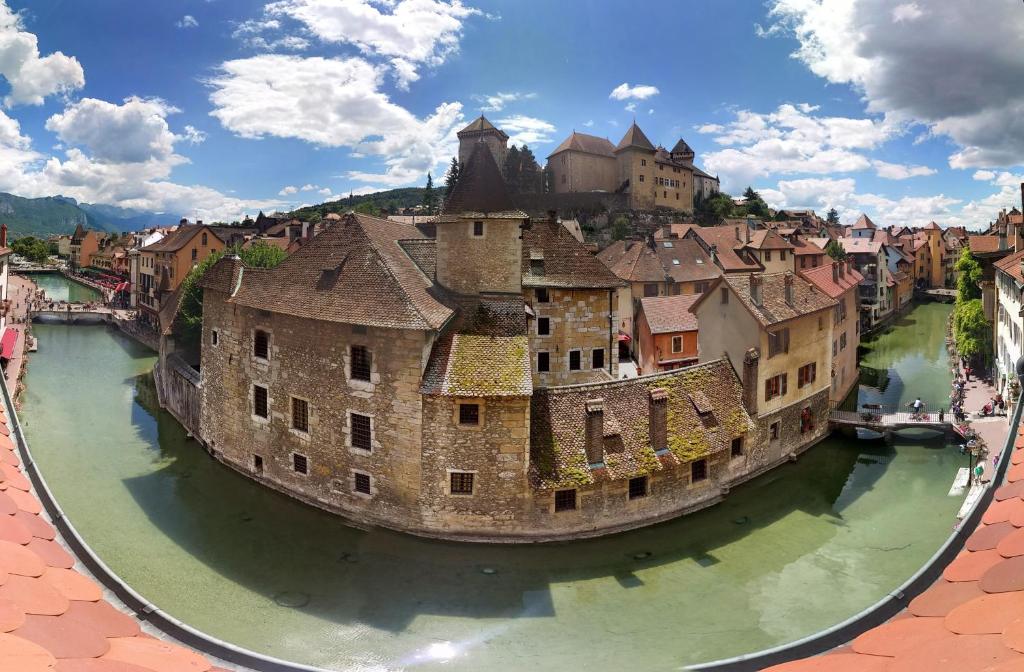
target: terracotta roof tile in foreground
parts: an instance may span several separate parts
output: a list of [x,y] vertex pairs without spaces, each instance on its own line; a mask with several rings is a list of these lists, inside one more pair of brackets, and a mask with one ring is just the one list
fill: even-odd
[[[0,670],[14,672],[204,672],[215,670],[204,657],[182,646],[156,639],[142,632],[137,621],[103,600],[101,587],[91,579],[73,569],[74,559],[54,540],[56,531],[39,515],[41,507],[19,465],[13,442],[4,434],[0,439],[0,568]],[[6,429],[6,415],[0,410],[0,425]]]
[[769,667],[766,672],[854,671],[905,672],[1011,672],[1024,670],[1024,469],[1017,468],[1024,464],[1024,434],[1019,434],[1010,461],[1016,466],[1007,473],[1006,483],[996,490],[979,526],[966,541],[964,549],[949,563],[938,581],[911,601],[906,610],[891,620],[862,634],[837,652]]

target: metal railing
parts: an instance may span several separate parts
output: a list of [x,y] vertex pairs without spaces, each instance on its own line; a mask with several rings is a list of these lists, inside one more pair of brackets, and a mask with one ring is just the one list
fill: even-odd
[[954,417],[943,407],[937,410],[931,410],[924,408],[919,412],[915,412],[911,407],[896,405],[867,404],[859,406],[856,410],[848,408],[840,408],[837,401],[830,404],[830,420],[847,424],[904,425],[923,424],[931,425],[944,424],[954,424]]

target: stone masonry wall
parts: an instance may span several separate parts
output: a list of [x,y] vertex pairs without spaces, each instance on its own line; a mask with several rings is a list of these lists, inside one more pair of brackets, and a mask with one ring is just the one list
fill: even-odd
[[461,294],[502,293],[517,294],[521,292],[522,283],[521,260],[521,220],[509,219],[484,219],[483,235],[479,237],[473,235],[474,220],[438,223],[436,242],[436,280],[444,287]]
[[[592,367],[594,349],[604,350],[604,371],[614,379],[618,378],[618,356],[616,334],[617,317],[614,293],[610,299],[608,290],[573,290],[549,289],[549,303],[538,302],[536,292],[525,292],[536,316],[530,322],[530,347],[535,388],[589,382],[600,379],[601,371]],[[549,352],[549,372],[538,372],[537,352]],[[581,368],[577,371],[570,371],[570,354],[572,350],[581,350]],[[548,318],[550,334],[543,336],[538,333],[539,318]]]

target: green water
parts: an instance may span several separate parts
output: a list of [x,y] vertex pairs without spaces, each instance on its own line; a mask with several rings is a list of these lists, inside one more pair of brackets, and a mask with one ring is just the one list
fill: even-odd
[[[107,327],[36,325],[40,352],[32,357],[22,417],[36,461],[70,519],[105,562],[147,599],[193,626],[238,645],[286,659],[341,670],[672,670],[683,664],[749,652],[796,639],[843,620],[877,601],[919,569],[950,533],[960,501],[945,494],[963,458],[940,442],[885,444],[836,438],[822,443],[800,459],[734,491],[723,504],[682,519],[609,538],[575,543],[521,547],[492,547],[431,541],[384,531],[357,531],[329,516],[260,487],[210,459],[166,414],[153,410],[152,354]],[[868,358],[877,367],[889,367],[887,393],[906,401],[920,388],[938,396],[948,384],[940,326],[949,308],[934,304],[917,308],[898,329],[873,341]]]
[[101,300],[101,296],[98,291],[90,287],[68,280],[63,276],[57,273],[38,273],[27,276],[36,283],[38,288],[44,291],[48,299],[52,301],[88,302]]

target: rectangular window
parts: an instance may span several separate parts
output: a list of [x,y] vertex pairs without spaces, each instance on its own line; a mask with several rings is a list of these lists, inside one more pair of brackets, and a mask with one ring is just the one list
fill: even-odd
[[370,416],[360,415],[362,414],[350,413],[351,429],[351,441],[352,447],[368,451],[372,451],[372,424]]
[[569,352],[569,370],[574,371],[581,369],[581,352],[577,350]]
[[548,352],[537,352],[537,368],[538,372],[546,372],[550,371],[550,358]]
[[672,353],[681,353],[683,348],[683,340],[682,336],[673,336],[671,341],[671,345]]
[[356,472],[354,475],[354,491],[358,493],[367,494],[367,495],[371,494],[371,479],[368,474]]
[[847,345],[847,335],[848,334],[845,333],[841,334],[839,343],[840,345],[840,350],[845,350]]
[[648,476],[639,476],[639,477],[630,478],[628,486],[628,499],[632,500],[635,499],[646,497],[648,493]]
[[544,336],[550,334],[550,319],[546,317],[539,317],[537,320],[537,331],[538,335]]
[[769,435],[770,441],[775,441],[779,440],[780,436],[780,422],[775,422],[770,425],[769,430]]
[[592,350],[592,369],[603,369],[605,365],[605,352],[603,348],[601,348]]
[[471,425],[475,426],[480,424],[479,419],[479,405],[475,403],[463,403],[459,405],[459,425]]
[[641,166],[646,166],[646,159],[641,159]]
[[832,350],[833,357],[836,357],[838,353],[838,343],[835,341],[833,341],[833,345]]
[[738,457],[743,455],[743,437],[737,437],[732,439],[731,446],[731,457]]
[[473,221],[473,237],[482,237],[484,234],[484,222],[480,221]]
[[216,347],[219,343],[219,334],[218,330],[214,329],[211,333],[211,344]]
[[308,401],[301,399],[292,397],[292,428],[302,432],[308,432],[309,428],[308,419]]
[[535,288],[535,293],[536,299],[538,303],[546,303],[550,302],[550,298],[549,293],[547,288]]
[[653,283],[649,283],[644,285],[644,297],[658,297],[658,285]]
[[702,459],[701,460],[697,460],[691,463],[691,483],[695,483],[703,481],[707,479],[707,464],[706,460]]
[[770,250],[765,250],[764,253],[764,261],[769,263],[772,259]]
[[450,476],[450,490],[452,495],[472,495],[474,484],[474,474],[467,472],[452,472]]
[[253,385],[254,414],[262,418],[268,418],[268,391],[266,387],[259,385]]
[[269,359],[269,335],[267,332],[260,330],[255,330],[254,334],[253,349],[253,355],[257,358],[267,360]]
[[208,243],[208,234],[204,231],[201,236],[201,244],[205,247]]
[[816,381],[816,363],[811,363],[798,368],[798,388],[801,388]]
[[264,465],[262,456],[258,455],[253,455],[253,468],[256,474],[262,474],[264,470]]
[[724,305],[729,304],[729,290],[724,287],[720,289],[720,303]]
[[787,374],[783,373],[766,379],[765,384],[765,400],[768,401],[777,397],[784,396],[787,392]]
[[293,470],[298,473],[303,474],[308,474],[308,460],[306,456],[297,453],[293,453]]
[[642,183],[645,181],[644,176],[645,175],[641,174],[639,176],[639,182]]
[[567,489],[565,490],[557,490],[554,494],[554,511],[558,512],[576,510],[577,506],[577,491],[574,489]]
[[789,328],[782,329],[768,333],[768,357],[770,358],[781,353],[788,353],[789,349]]
[[191,251],[191,257],[192,261],[196,261],[198,256],[197,250],[198,249],[194,248]]
[[369,351],[365,346],[353,345],[350,352],[351,354],[350,375],[352,379],[357,380],[370,381],[371,377],[371,356]]

